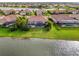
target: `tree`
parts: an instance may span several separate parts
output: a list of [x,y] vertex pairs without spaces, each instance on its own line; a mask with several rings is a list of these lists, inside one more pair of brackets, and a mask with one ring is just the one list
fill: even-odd
[[35,12],[28,11],[30,12],[26,12],[26,15],[31,16],[32,15],[33,17],[34,13]]
[[46,11],[42,13],[44,14],[42,15],[46,16],[50,16],[50,15],[49,11]]
[[41,8],[44,6],[40,5],[37,7],[41,9]]
[[15,10],[12,10],[10,14],[15,14]]
[[51,23],[49,22],[45,22],[44,26],[44,30],[47,31],[49,31],[51,28]]
[[5,15],[5,14],[0,8],[0,15]]
[[19,27],[19,29],[24,31],[28,30],[28,26],[27,23],[28,25],[28,20],[23,16],[19,17],[17,17],[16,24],[18,29]]
[[10,29],[8,30],[12,32],[17,30],[17,28],[16,24],[14,24],[8,27]]
[[55,6],[56,10],[58,10],[58,12],[61,6],[58,4]]
[[24,5],[20,7],[25,8],[27,7]]

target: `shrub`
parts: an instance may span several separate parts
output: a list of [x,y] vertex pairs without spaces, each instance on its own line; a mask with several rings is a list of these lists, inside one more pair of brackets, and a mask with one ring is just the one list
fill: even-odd
[[10,29],[8,30],[12,32],[17,30],[17,28],[16,24],[14,24],[8,27]]
[[51,28],[51,23],[50,22],[46,22],[44,25],[44,29],[45,31],[49,31]]

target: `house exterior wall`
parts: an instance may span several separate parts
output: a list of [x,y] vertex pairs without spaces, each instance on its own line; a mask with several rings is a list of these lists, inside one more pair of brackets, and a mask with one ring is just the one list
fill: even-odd
[[59,23],[57,24],[61,27],[79,27],[79,23]]
[[29,22],[28,25],[28,26],[32,28],[39,27],[44,27],[44,23],[42,22],[37,22],[31,21],[33,22]]
[[1,25],[7,27],[8,27],[14,24],[16,21],[12,21],[10,22],[6,22],[3,24]]
[[24,16],[25,14],[26,16],[26,12],[20,12],[20,15]]

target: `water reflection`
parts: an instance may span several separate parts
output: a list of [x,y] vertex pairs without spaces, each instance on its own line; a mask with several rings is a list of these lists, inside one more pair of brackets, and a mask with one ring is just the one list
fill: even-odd
[[64,56],[68,55],[66,56],[75,55],[79,55],[79,42],[77,41],[68,41],[60,40],[58,41],[54,40],[40,39],[35,39],[23,40],[17,39],[19,40],[12,38],[14,39],[10,38],[0,38],[0,55],[5,56],[3,55],[8,56],[19,56],[17,55],[21,56],[19,55],[24,56],[47,56],[45,55],[49,56],[47,55],[51,56],[54,55],[52,56],[57,56],[58,55],[60,56],[63,55],[61,56],[66,55]]

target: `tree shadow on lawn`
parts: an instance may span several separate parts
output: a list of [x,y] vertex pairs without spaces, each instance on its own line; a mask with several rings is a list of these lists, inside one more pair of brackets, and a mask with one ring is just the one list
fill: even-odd
[[15,37],[20,38],[27,38],[29,37],[24,37],[22,36],[30,31],[23,31],[18,29],[14,31],[9,31],[9,29],[7,29],[8,36],[10,37],[14,37],[17,38]]

